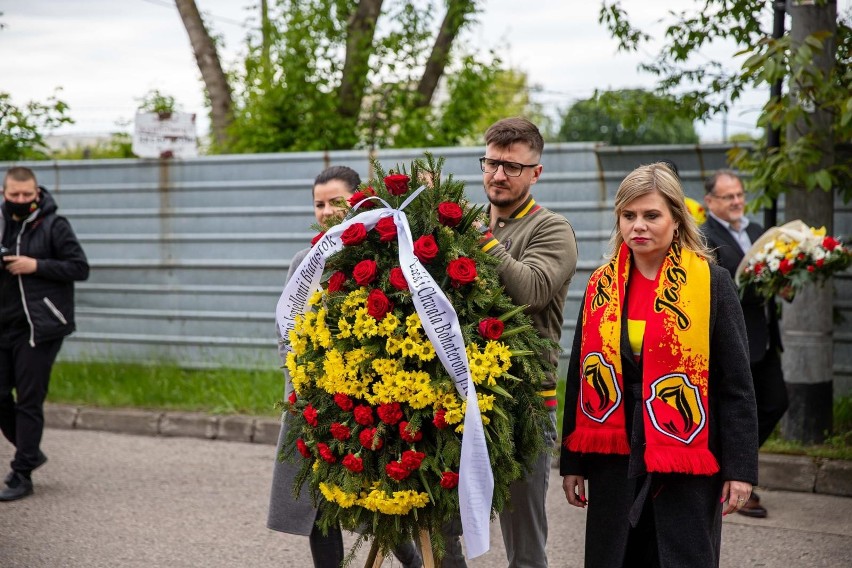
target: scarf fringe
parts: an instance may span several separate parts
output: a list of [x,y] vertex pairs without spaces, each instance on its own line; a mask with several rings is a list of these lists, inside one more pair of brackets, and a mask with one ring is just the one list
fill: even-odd
[[625,429],[603,429],[577,428],[575,431],[565,438],[564,444],[567,450],[578,452],[585,453],[619,454],[628,455],[630,451]]
[[718,472],[720,468],[715,457],[709,449],[692,447],[680,448],[653,446],[647,445],[644,458],[648,472],[673,473],[684,473],[696,475],[712,475]]

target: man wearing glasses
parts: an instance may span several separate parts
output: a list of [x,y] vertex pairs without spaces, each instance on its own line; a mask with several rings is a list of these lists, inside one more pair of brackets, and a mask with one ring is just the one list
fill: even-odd
[[[788,407],[788,398],[780,358],[781,344],[777,313],[774,301],[767,302],[757,293],[748,290],[741,300],[746,326],[757,407],[759,444],[762,445],[771,434]],[[730,272],[733,277],[739,263],[752,244],[764,231],[763,227],[744,217],[746,201],[742,182],[733,171],[723,169],[716,172],[705,181],[705,202],[708,212],[706,223],[701,228],[710,248],[714,250],[719,264]],[[738,513],[749,517],[762,518],[767,516],[767,510],[762,506],[756,493],[752,492],[751,497]]]
[[[559,343],[563,320],[563,309],[569,284],[575,272],[578,254],[574,231],[565,217],[541,207],[532,197],[531,188],[540,178],[543,167],[540,162],[543,148],[543,139],[537,127],[524,118],[507,118],[494,123],[485,134],[486,153],[480,160],[485,192],[489,202],[489,225],[483,228],[482,248],[499,260],[498,273],[507,293],[515,304],[529,306],[526,310],[539,334]],[[500,515],[501,526],[509,567],[546,567],[547,522],[545,504],[552,455],[549,449],[540,455],[524,479],[514,482],[511,488],[511,501]],[[549,375],[541,393],[551,418],[544,428],[546,446],[553,447],[556,441],[556,376]],[[453,568],[466,565],[456,538],[447,535],[447,553],[441,565],[445,568]],[[541,354],[556,368],[558,353],[554,351]]]

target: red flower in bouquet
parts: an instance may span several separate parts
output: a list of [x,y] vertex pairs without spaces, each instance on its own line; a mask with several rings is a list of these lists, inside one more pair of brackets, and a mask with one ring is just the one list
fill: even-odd
[[333,437],[338,440],[343,441],[348,440],[351,436],[351,432],[348,426],[345,425],[338,422],[334,422],[330,427],[330,431]]
[[366,286],[373,282],[377,275],[377,266],[375,261],[368,259],[360,261],[356,264],[353,270],[353,277],[357,284],[361,286]]
[[372,425],[374,422],[374,418],[371,406],[361,404],[354,408],[354,417],[356,422],[361,425],[366,426]]
[[328,445],[324,443],[318,443],[317,448],[321,458],[328,463],[334,463],[337,461]]
[[457,473],[450,471],[446,471],[442,473],[442,478],[440,482],[441,487],[445,489],[451,489],[456,488],[458,484],[459,476]]
[[311,241],[311,246],[313,246],[325,235],[325,231],[323,231],[314,236]]
[[393,310],[393,304],[380,289],[373,289],[367,297],[367,313],[376,319],[376,320],[381,321],[387,313]]
[[461,221],[463,216],[463,212],[460,206],[457,203],[450,201],[439,203],[438,210],[438,219],[441,224],[450,227],[456,227]]
[[345,456],[342,461],[342,465],[352,472],[355,473],[359,473],[363,471],[364,467],[362,458],[356,456],[350,453]]
[[380,419],[387,424],[394,425],[400,421],[403,417],[403,415],[400,404],[397,401],[392,403],[387,403],[379,405],[377,409],[377,413]]
[[413,252],[422,263],[428,263],[436,257],[439,251],[435,240],[432,235],[424,235],[416,240],[413,245]]
[[840,243],[838,240],[831,236],[825,236],[822,243],[823,248],[830,252],[834,250]]
[[299,452],[304,458],[311,458],[311,453],[303,439],[299,438],[296,442],[296,445]]
[[445,415],[446,411],[443,409],[438,409],[435,413],[433,420],[433,425],[437,428],[442,430],[446,428],[448,424],[445,420]]
[[375,195],[375,191],[372,187],[368,187],[363,190],[355,192],[348,200],[351,207],[354,207],[360,203],[364,202],[361,206],[362,209],[368,209],[376,206],[376,202],[372,200],[368,201],[364,200]]
[[381,242],[389,242],[395,240],[397,237],[397,229],[393,217],[388,216],[382,218],[376,223],[375,228],[376,231],[379,235]]
[[461,257],[448,263],[446,271],[450,278],[454,287],[458,287],[473,282],[477,276],[476,265],[474,261],[466,257]]
[[347,278],[346,274],[341,271],[337,271],[329,278],[328,283],[328,292],[336,292],[341,290]]
[[789,273],[794,267],[794,262],[791,261],[785,258],[786,259],[781,260],[779,264],[779,269],[781,273],[785,275]]
[[412,470],[398,461],[389,462],[385,467],[385,471],[389,477],[397,481],[401,481],[407,478],[411,474]]
[[408,430],[409,422],[405,421],[401,421],[399,424],[399,428],[400,436],[403,440],[409,443],[414,443],[420,441],[423,437],[422,431],[417,430],[413,431],[413,433]]
[[504,330],[504,323],[499,319],[490,317],[481,320],[478,326],[479,334],[484,338],[490,340],[497,340],[501,337]]
[[295,391],[291,391],[291,392],[288,398],[288,402],[292,405],[294,405],[295,404],[297,400],[297,396]]
[[344,393],[337,392],[333,397],[335,404],[342,410],[347,412],[352,410],[354,406],[353,401]]
[[409,176],[402,174],[392,174],[384,178],[385,185],[389,193],[395,196],[403,195],[407,192],[410,179]]
[[354,223],[346,228],[340,236],[342,243],[346,246],[354,246],[362,243],[367,237],[367,232],[363,223]]
[[366,428],[359,433],[359,441],[364,448],[376,451],[382,448],[383,444],[383,439],[376,436],[377,430],[376,428]]
[[419,468],[422,462],[425,457],[425,453],[412,450],[407,450],[402,453],[400,461],[404,467],[412,471],[413,471]]
[[311,426],[316,427],[318,423],[318,413],[316,409],[309,403],[303,411],[303,416],[307,423]]
[[395,267],[391,269],[389,276],[389,281],[392,286],[398,290],[404,291],[409,288],[403,272],[400,267]]

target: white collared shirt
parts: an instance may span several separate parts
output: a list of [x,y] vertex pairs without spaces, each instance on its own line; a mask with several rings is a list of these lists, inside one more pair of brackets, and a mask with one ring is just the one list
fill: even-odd
[[720,218],[708,210],[708,214],[726,228],[736,241],[745,254],[750,248],[752,244],[751,240],[746,231],[746,229],[750,222],[747,217],[743,216],[740,220],[740,226],[739,230],[734,229],[730,223]]

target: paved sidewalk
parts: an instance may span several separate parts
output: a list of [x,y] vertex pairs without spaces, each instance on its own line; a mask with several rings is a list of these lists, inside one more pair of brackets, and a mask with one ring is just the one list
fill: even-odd
[[[20,501],[0,504],[0,568],[195,567],[302,567],[311,565],[306,538],[275,533],[264,528],[273,454],[271,445],[245,442],[224,442],[194,437],[141,436],[93,430],[51,428],[46,431],[42,447],[51,460],[34,474],[36,495]],[[852,499],[812,493],[765,490],[760,493],[771,517],[756,521],[736,515],[724,518],[722,567],[759,566],[793,568],[838,567],[852,564]],[[585,513],[565,504],[557,471],[552,472],[548,511],[550,523],[549,556],[552,567],[582,566]],[[492,526],[492,551],[468,564],[473,568],[492,568],[506,565],[498,526]],[[11,459],[13,448],[3,440],[0,444],[0,463]],[[363,566],[366,550],[362,550],[353,566]]]

